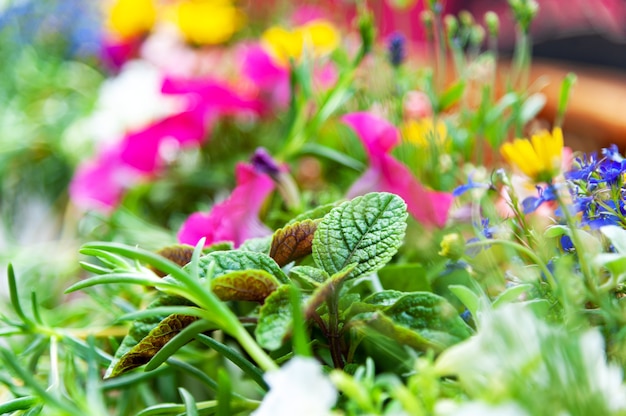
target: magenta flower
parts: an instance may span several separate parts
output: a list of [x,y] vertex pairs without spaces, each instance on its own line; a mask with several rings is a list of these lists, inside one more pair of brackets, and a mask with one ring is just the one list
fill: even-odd
[[143,177],[140,172],[125,164],[120,157],[120,149],[116,147],[111,147],[99,153],[96,157],[81,164],[77,169],[69,187],[70,198],[77,207],[86,210],[92,209],[106,213],[112,211],[119,203],[126,189],[140,181]]
[[369,192],[388,192],[396,194],[404,199],[407,204],[409,213],[424,226],[432,226],[443,227],[447,220],[449,211],[453,198],[451,193],[427,190],[412,174],[408,168],[389,154],[400,141],[400,136],[397,128],[385,120],[366,112],[359,112],[346,115],[341,119],[354,130],[365,146],[369,158],[370,166],[365,172],[352,186],[348,192],[348,199]]
[[279,109],[283,109],[288,105],[290,96],[289,73],[288,69],[275,64],[269,54],[264,50],[260,44],[245,45],[240,53],[242,75],[255,85],[260,96],[274,108]]
[[263,224],[259,218],[259,213],[265,200],[275,188],[273,180],[266,174],[255,170],[251,164],[239,163],[236,167],[237,186],[226,201],[215,204],[209,212],[197,212],[189,216],[178,232],[178,239],[180,243],[189,244],[195,246],[202,237],[206,237],[205,245],[221,242],[232,241],[236,248],[247,239],[266,236],[271,234],[272,230]]

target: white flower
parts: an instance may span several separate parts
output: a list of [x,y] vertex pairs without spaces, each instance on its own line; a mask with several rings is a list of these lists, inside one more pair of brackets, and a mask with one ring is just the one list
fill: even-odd
[[457,375],[461,383],[472,398],[485,399],[495,403],[517,402],[531,413],[542,409],[549,413],[571,413],[575,408],[586,414],[612,414],[626,410],[626,387],[623,383],[623,374],[619,367],[607,362],[603,338],[597,329],[591,329],[583,333],[569,332],[558,326],[553,326],[538,318],[523,304],[511,304],[489,311],[479,318],[480,326],[477,334],[465,342],[458,344],[443,352],[436,361],[435,367],[441,375]]
[[493,405],[482,402],[469,402],[460,404],[456,403],[451,400],[441,400],[436,404],[435,413],[438,416],[529,416],[528,412],[515,403],[510,402],[497,405]]
[[295,357],[278,370],[269,372],[263,377],[271,388],[264,398],[259,408],[252,415],[257,416],[326,416],[331,414],[330,410],[334,405],[337,399],[338,393],[331,381],[322,371],[321,365],[315,360],[311,358]]

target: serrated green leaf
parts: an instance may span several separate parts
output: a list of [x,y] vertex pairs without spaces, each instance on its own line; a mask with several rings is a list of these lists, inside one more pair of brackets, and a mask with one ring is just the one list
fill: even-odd
[[269,257],[274,259],[278,265],[282,267],[291,262],[302,258],[312,253],[312,242],[319,220],[303,220],[303,221],[292,223],[278,230],[273,234]]
[[115,377],[149,362],[156,353],[168,342],[189,325],[197,320],[197,317],[187,315],[173,314],[164,319],[142,339],[119,358],[113,361],[111,365],[107,370],[104,377],[106,379]]
[[372,305],[379,307],[385,307],[390,306],[396,303],[398,299],[404,296],[406,293],[400,291],[394,290],[385,290],[373,294],[363,299],[364,303]]
[[271,242],[271,236],[266,236],[264,237],[251,238],[243,242],[243,244],[237,249],[244,251],[249,251],[267,254],[269,253]]
[[285,338],[291,330],[292,322],[292,313],[290,295],[290,285],[282,285],[269,296],[266,299],[264,304],[260,309],[258,323],[255,332],[256,340],[260,346],[271,351],[280,348],[283,344]]
[[313,287],[317,287],[326,281],[329,277],[328,273],[323,270],[316,267],[308,266],[294,266],[289,270],[290,276],[296,279],[301,282],[305,283]]
[[417,292],[404,295],[392,305],[380,311],[362,313],[353,317],[351,324],[367,332],[367,328],[372,328],[400,343],[422,350],[432,349],[436,351],[440,351],[471,336],[470,330],[459,316],[454,307],[442,297],[426,292]]
[[402,243],[405,234],[407,214],[405,202],[399,196],[388,193],[370,193],[343,203],[329,212],[318,225],[313,241],[313,257],[317,265],[332,275],[340,271],[350,263],[358,263],[351,277],[355,277],[372,273],[381,268],[393,257]]
[[207,254],[199,259],[199,274],[201,278],[205,278],[210,267],[213,263],[213,278],[232,272],[247,270],[263,270],[271,274],[281,283],[288,283],[289,279],[278,265],[272,258],[265,254],[251,251],[232,250],[230,251],[218,251]]
[[269,273],[263,270],[244,270],[227,273],[215,278],[211,282],[211,289],[222,301],[249,301],[263,303],[266,298],[280,285],[275,277]]
[[[118,364],[121,358],[130,351],[156,327],[167,315],[156,316],[152,315],[145,318],[134,321],[128,333],[124,338],[106,372],[105,378],[109,378],[113,377],[113,370]],[[146,309],[150,309],[168,306],[193,306],[191,302],[182,297],[163,294],[159,293],[154,301],[149,304]]]

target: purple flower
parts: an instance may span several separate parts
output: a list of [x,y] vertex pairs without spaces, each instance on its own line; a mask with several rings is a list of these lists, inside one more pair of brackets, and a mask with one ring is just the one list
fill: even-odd
[[544,188],[537,186],[536,188],[538,192],[538,197],[528,197],[522,201],[522,206],[524,214],[529,214],[537,210],[543,203],[553,201],[557,199],[556,189],[554,185],[548,185]]
[[404,60],[406,56],[406,40],[403,34],[396,32],[389,37],[387,45],[388,48],[389,60],[393,67],[397,67],[401,65]]

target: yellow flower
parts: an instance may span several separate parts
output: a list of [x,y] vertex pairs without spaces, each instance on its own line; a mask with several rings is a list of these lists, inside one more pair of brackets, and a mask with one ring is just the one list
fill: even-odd
[[404,123],[402,130],[404,139],[413,144],[423,147],[429,147],[433,145],[444,146],[447,144],[447,128],[445,124],[441,119],[437,121],[436,128],[432,118],[425,118],[418,120],[414,120],[412,119]]
[[329,22],[323,19],[318,19],[296,28],[292,30],[287,30],[283,28],[275,26],[266,30],[261,37],[262,43],[277,63],[284,66],[288,65],[290,59],[299,60],[306,53],[310,54],[314,57],[318,57],[330,53],[336,48],[339,43],[339,34],[335,27]]
[[242,11],[234,6],[230,0],[183,0],[178,2],[174,5],[173,16],[174,21],[181,33],[188,42],[200,45],[210,45],[223,43],[227,41],[242,27],[245,22],[245,16]]
[[515,166],[525,174],[536,182],[550,182],[561,170],[563,148],[564,144],[562,132],[561,128],[555,127],[551,133],[545,130],[533,135],[530,140],[517,138],[511,143],[506,143],[502,145],[500,151],[505,160],[510,164]]
[[123,39],[129,39],[143,34],[150,31],[156,21],[157,9],[154,0],[115,0],[108,11],[107,22],[107,27],[111,33]]

